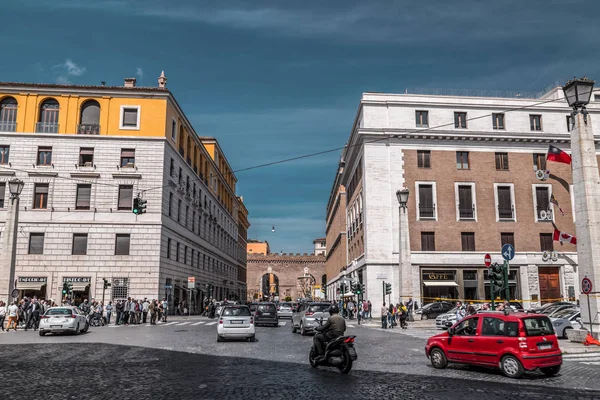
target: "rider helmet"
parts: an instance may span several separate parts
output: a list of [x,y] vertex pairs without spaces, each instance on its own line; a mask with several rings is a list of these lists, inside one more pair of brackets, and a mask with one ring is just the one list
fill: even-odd
[[329,314],[337,314],[339,313],[339,309],[338,305],[334,304],[335,305],[330,306],[329,310]]

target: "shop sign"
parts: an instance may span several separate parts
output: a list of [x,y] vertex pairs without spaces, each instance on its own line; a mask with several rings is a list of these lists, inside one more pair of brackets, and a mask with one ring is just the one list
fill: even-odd
[[80,283],[91,283],[91,277],[63,277],[63,282]]
[[46,283],[47,281],[47,277],[18,277],[18,282],[25,282],[42,283]]
[[423,271],[422,275],[422,279],[425,281],[454,281],[455,279],[455,271]]

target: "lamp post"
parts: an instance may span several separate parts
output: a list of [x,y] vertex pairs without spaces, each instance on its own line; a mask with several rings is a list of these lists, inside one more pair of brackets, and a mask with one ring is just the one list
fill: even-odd
[[[586,109],[593,91],[594,81],[584,77],[580,79],[576,78],[567,82],[563,88],[564,94],[569,105],[573,110],[572,116],[573,126],[571,130],[572,174],[574,197],[574,209],[576,220],[577,251],[578,257],[578,270],[580,282],[585,276],[592,281],[594,286],[600,284],[600,222],[600,183],[594,138],[591,120]],[[600,299],[595,296],[589,302],[589,296],[585,302],[582,294],[580,295],[581,315],[584,322],[591,324],[600,309]]]
[[398,302],[402,303],[403,295],[412,295],[411,284],[411,274],[410,247],[408,219],[406,215],[407,204],[409,197],[409,191],[406,187],[402,189],[397,191],[396,194],[399,204],[399,265],[397,277],[397,281],[398,295],[397,293]]
[[15,281],[16,247],[17,241],[18,225],[19,198],[25,183],[21,180],[16,178],[8,182],[10,194],[10,203],[7,212],[7,218],[5,226],[5,232],[3,236],[3,255],[2,269],[0,272],[0,298],[8,300],[7,304],[10,303],[10,299],[15,297],[12,293],[15,287]]

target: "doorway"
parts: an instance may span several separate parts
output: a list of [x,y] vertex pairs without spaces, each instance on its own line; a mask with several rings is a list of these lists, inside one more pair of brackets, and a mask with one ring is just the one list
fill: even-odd
[[560,284],[560,277],[559,275],[560,271],[560,267],[539,267],[538,270],[539,278],[540,296],[541,304],[543,304],[559,300],[563,297],[561,295]]

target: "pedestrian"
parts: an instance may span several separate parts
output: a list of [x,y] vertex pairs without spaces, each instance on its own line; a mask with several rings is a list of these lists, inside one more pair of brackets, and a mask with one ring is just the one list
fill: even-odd
[[410,297],[406,305],[406,307],[408,315],[408,321],[410,322],[414,322],[414,318],[413,314],[414,308],[414,303],[412,297]]
[[112,300],[111,302],[110,300],[105,309],[106,310],[106,314],[107,324],[110,324],[111,316],[113,308],[112,304]]
[[382,329],[387,329],[388,313],[388,309],[385,302],[383,302],[383,305],[381,309],[381,317]]
[[369,299],[367,302],[368,306],[368,317],[370,321],[372,318],[372,304]]
[[10,329],[12,325],[13,326],[15,331],[17,330],[17,323],[19,315],[19,308],[16,301],[14,301],[8,308],[7,310],[8,318],[7,333]]
[[116,306],[116,319],[115,324],[117,325],[121,325],[123,318],[123,314],[124,306],[122,301],[120,300],[118,300]]
[[6,308],[6,304],[2,301],[0,301],[0,326],[2,331],[5,331],[4,324],[7,309]]
[[466,313],[464,307],[463,307],[461,302],[460,301],[456,303],[456,309],[457,307],[455,314],[456,318],[456,322],[459,322],[465,317]]
[[150,314],[150,323],[151,325],[155,325],[156,323],[156,318],[157,314],[155,306],[156,303],[154,299],[149,303],[148,307],[148,311]]
[[150,302],[146,299],[148,298],[144,298],[144,300],[142,306],[143,324],[147,323],[147,315],[149,310]]
[[162,319],[163,322],[167,322],[168,308],[168,302],[166,298],[163,298],[162,305],[162,314],[163,318]]

